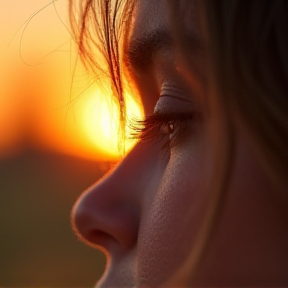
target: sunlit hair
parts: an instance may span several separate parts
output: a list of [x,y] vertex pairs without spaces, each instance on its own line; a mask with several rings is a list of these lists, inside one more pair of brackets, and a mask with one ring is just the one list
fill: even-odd
[[[187,79],[189,79],[189,69],[195,67],[189,41],[185,35],[183,28],[197,8],[205,45],[207,75],[206,110],[210,116],[210,135],[213,139],[211,147],[214,157],[211,183],[212,191],[205,218],[197,241],[189,258],[178,275],[183,276],[194,273],[201,260],[217,226],[225,200],[230,177],[234,150],[234,131],[239,128],[247,139],[275,188],[275,195],[283,198],[288,202],[288,77],[288,0],[252,0],[248,1],[238,0],[205,0],[193,1],[167,0],[171,13],[172,32],[174,31],[175,42],[185,59]],[[123,93],[121,65],[119,61],[121,54],[120,39],[124,32],[130,29],[133,1],[116,1],[116,6],[111,9],[111,1],[107,0],[82,1],[70,0],[70,12],[72,25],[83,61],[93,69],[100,69],[93,54],[94,46],[103,53],[108,64],[111,79],[122,110]]]
[[[111,82],[112,94],[116,99],[119,106],[120,124],[119,135],[122,140],[125,136],[126,109],[124,93],[124,85],[122,61],[122,56],[121,51],[127,40],[131,17],[134,5],[134,1],[118,0],[69,0],[69,13],[71,26],[75,41],[78,47],[78,54],[87,69],[92,71],[96,79],[101,81],[104,77],[108,77]],[[119,151],[122,155],[126,147],[122,147],[126,141],[120,141],[119,142]]]

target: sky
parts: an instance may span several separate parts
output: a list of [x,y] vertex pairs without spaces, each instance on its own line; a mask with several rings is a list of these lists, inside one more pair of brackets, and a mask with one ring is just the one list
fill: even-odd
[[[44,0],[0,0],[0,7],[0,103],[0,157],[6,157],[12,154],[18,153],[29,146],[50,150],[55,150],[66,154],[93,159],[113,159],[118,157],[117,110],[116,106],[105,100],[111,94],[97,84],[90,85],[94,82],[93,75],[89,74],[77,60],[76,48],[69,30],[67,0],[50,1]],[[134,101],[128,100],[128,108],[132,116],[140,117],[142,112],[140,105]],[[132,147],[133,143],[128,142],[128,148]]]

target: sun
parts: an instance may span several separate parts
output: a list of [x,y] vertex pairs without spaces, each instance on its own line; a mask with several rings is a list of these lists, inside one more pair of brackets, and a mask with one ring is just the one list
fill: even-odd
[[[106,97],[101,89],[99,89],[91,93],[85,99],[80,110],[79,120],[82,132],[86,139],[85,141],[89,141],[92,146],[100,152],[111,157],[120,157],[119,142],[120,141],[125,141],[125,143],[120,143],[125,145],[125,151],[128,152],[135,145],[135,141],[125,138],[125,140],[120,139],[119,130],[120,123],[119,120],[119,109],[116,103]],[[143,110],[141,104],[136,101],[135,99],[128,95],[126,95],[127,119],[136,118],[141,118],[143,115]]]
[[[116,101],[113,100],[113,96],[102,88],[105,85],[95,84],[86,89],[80,93],[76,90],[68,102],[71,102],[60,109],[44,109],[38,111],[39,120],[34,123],[37,127],[37,131],[39,131],[39,135],[37,139],[39,147],[46,147],[66,154],[97,161],[117,161],[124,156],[123,152],[128,153],[135,144],[135,140],[123,137],[120,133],[119,108]],[[143,111],[142,104],[130,95],[126,95],[125,98],[127,119],[143,119]],[[126,135],[132,134],[129,131],[129,125],[126,125]],[[83,86],[79,85],[81,92]],[[125,151],[119,148],[125,147]]]

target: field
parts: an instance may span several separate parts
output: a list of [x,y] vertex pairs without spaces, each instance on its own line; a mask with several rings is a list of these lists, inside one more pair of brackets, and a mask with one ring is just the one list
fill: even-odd
[[94,285],[102,273],[105,265],[105,258],[101,253],[86,246],[77,239],[70,227],[70,212],[73,204],[81,192],[102,176],[109,166],[109,163],[89,161],[71,157],[27,149],[26,151],[13,157],[0,159],[0,256],[0,287],[15,287],[81,287]]

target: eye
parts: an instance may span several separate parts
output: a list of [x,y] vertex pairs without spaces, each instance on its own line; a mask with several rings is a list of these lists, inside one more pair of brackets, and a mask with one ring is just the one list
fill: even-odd
[[175,124],[174,120],[172,121],[170,121],[167,123],[162,124],[161,129],[160,129],[163,134],[167,134],[171,135],[174,132],[175,128]]
[[138,120],[134,119],[130,125],[132,129],[131,137],[138,140],[143,141],[149,142],[154,141],[163,143],[162,148],[172,147],[181,142],[191,124],[195,119],[197,113],[155,113],[152,115],[148,116],[143,120]]

